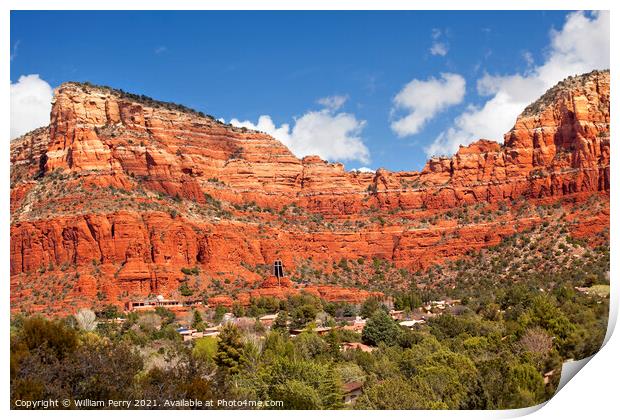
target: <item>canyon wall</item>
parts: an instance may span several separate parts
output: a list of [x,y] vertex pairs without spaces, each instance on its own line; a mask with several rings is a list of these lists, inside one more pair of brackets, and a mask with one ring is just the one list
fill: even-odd
[[[281,143],[264,133],[232,127],[200,113],[104,87],[65,82],[56,91],[49,125],[11,142],[11,266],[12,304],[30,295],[40,279],[54,275],[63,279],[68,296],[64,301],[89,299],[115,303],[152,294],[178,295],[179,285],[188,280],[181,268],[200,267],[200,288],[208,289],[215,279],[225,280],[227,290],[258,290],[264,275],[252,268],[281,258],[290,273],[307,262],[327,269],[340,259],[379,258],[415,271],[499,242],[503,237],[543,222],[545,216],[534,211],[516,211],[516,207],[565,206],[572,231],[581,237],[593,237],[609,227],[609,71],[597,71],[560,82],[524,111],[501,143],[483,139],[462,148],[452,157],[432,157],[421,172],[394,172],[379,168],[375,173],[347,172],[341,163],[328,163],[315,156],[298,159]],[[333,288],[315,292],[332,299],[358,300],[367,295]],[[601,203],[593,208],[576,207],[594,197]]]

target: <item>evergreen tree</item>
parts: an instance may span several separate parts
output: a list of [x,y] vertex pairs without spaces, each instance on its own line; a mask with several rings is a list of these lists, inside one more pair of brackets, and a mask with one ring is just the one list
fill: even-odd
[[305,304],[294,309],[291,314],[291,324],[292,328],[304,328],[310,323],[315,321],[318,311],[315,305],[309,304]]
[[214,322],[219,323],[221,320],[222,322],[223,317],[226,312],[227,311],[225,307],[221,305],[218,305],[215,310],[214,318]]
[[272,330],[277,331],[287,332],[288,330],[288,313],[285,311],[280,311],[277,316],[272,326]]
[[204,328],[204,324],[203,319],[199,311],[195,310],[193,314],[192,328],[199,330],[205,329]]
[[383,310],[376,310],[368,320],[362,332],[362,341],[367,344],[372,345],[377,345],[382,342],[388,345],[395,345],[401,332],[400,326]]
[[219,339],[217,352],[214,358],[216,365],[222,370],[231,375],[238,373],[240,372],[239,366],[241,362],[243,345],[240,334],[236,326],[229,323],[223,326],[218,337]]
[[328,352],[331,357],[336,361],[341,359],[340,339],[335,329],[330,330],[325,339],[328,345]]
[[243,306],[237,302],[235,302],[232,307],[232,311],[235,316],[237,317],[241,317],[245,316],[245,311]]
[[387,308],[376,296],[371,296],[363,302],[360,312],[360,316],[364,318],[368,318],[372,316],[377,310],[384,310],[387,314],[388,310]]
[[343,407],[343,389],[341,380],[334,370],[333,366],[330,366],[325,377],[323,379],[319,387],[319,391],[322,399],[322,409],[339,409]]
[[283,409],[292,410],[316,410],[321,409],[321,399],[316,389],[301,381],[292,379],[275,385],[270,394],[270,398],[274,400],[278,400],[283,402]]

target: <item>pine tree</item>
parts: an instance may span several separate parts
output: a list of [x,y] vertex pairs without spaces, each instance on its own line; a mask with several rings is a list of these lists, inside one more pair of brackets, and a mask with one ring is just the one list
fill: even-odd
[[280,311],[277,316],[271,328],[275,331],[288,331],[288,315],[286,311]]
[[333,365],[329,367],[327,374],[321,382],[319,388],[319,392],[321,396],[323,409],[341,409],[343,406],[343,389],[341,380],[334,370]]
[[217,366],[232,376],[240,371],[239,367],[241,362],[243,345],[240,334],[236,326],[229,323],[223,326],[218,337],[218,348],[214,360]]
[[334,329],[331,329],[325,338],[326,343],[327,342],[329,350],[328,350],[330,355],[332,359],[336,361],[341,359],[340,342],[338,335]]
[[396,344],[396,343],[401,331],[399,326],[387,313],[382,310],[376,310],[372,316],[367,321],[362,333],[362,341],[367,344],[375,346],[382,342],[388,345],[388,346]]
[[199,311],[195,310],[193,314],[192,328],[197,329],[199,330],[203,328],[203,319]]

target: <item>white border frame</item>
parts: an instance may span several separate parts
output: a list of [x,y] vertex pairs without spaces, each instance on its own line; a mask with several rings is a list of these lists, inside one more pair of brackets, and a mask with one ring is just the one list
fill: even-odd
[[[137,0],[58,0],[53,2],[41,0],[6,0],[0,3],[1,74],[6,82],[1,87],[0,118],[6,144],[1,149],[0,182],[3,199],[0,218],[1,280],[0,286],[2,319],[0,326],[5,341],[0,350],[3,362],[2,367],[0,407],[13,418],[79,418],[85,416],[84,411],[9,411],[9,364],[10,272],[10,241],[9,180],[10,98],[9,73],[11,44],[10,37],[10,10],[273,10],[277,9],[294,10],[482,10],[611,10],[611,67],[616,68],[618,54],[614,52],[614,39],[618,39],[616,8],[620,8],[620,2],[608,0],[581,1],[577,0],[507,0],[501,1],[469,0],[438,0],[408,4],[395,0],[370,1],[366,0],[349,1],[329,0],[296,0],[288,2],[280,0],[230,0],[219,2],[183,0],[168,1],[160,0],[143,1]],[[533,419],[578,418],[611,418],[618,408],[617,382],[620,377],[620,364],[617,356],[620,352],[619,338],[611,334],[617,318],[619,290],[616,286],[619,256],[618,247],[615,243],[618,221],[614,215],[620,196],[611,194],[610,212],[611,216],[611,260],[612,296],[607,343],[579,374],[576,380],[571,380],[547,404],[521,410],[487,411],[326,411],[319,413],[322,417],[338,419],[349,418],[363,419],[391,417],[398,418],[458,418],[469,419],[508,418],[530,414]],[[215,419],[249,417],[268,419],[284,419],[292,416],[308,420],[316,415],[313,411],[255,411],[211,411],[207,413],[198,411],[181,414],[193,418],[208,416]],[[171,414],[164,410],[148,414],[132,410],[113,414],[115,416],[146,416],[166,419]],[[87,416],[95,418],[107,418],[111,413],[104,411],[92,411]],[[615,137],[616,121],[615,106],[612,105],[611,137]],[[610,74],[612,91],[619,81],[613,69]],[[612,158],[618,154],[618,143],[611,140]],[[618,167],[611,164],[611,179],[617,179]],[[612,103],[617,94],[611,93]]]

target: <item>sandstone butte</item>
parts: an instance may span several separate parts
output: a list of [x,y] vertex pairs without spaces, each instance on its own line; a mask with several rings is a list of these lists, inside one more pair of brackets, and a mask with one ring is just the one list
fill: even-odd
[[[393,172],[380,168],[374,173],[347,172],[341,163],[329,163],[313,155],[299,160],[285,146],[267,134],[233,127],[181,106],[161,102],[106,87],[70,82],[56,88],[49,126],[31,132],[11,142],[11,311],[74,312],[77,306],[116,305],[158,294],[178,299],[180,284],[190,281],[194,290],[209,290],[210,304],[248,303],[252,296],[285,296],[305,290],[329,300],[362,301],[370,292],[331,285],[288,283],[279,285],[255,268],[281,259],[289,274],[304,264],[329,271],[340,259],[383,258],[396,266],[417,271],[498,243],[503,237],[543,222],[542,216],[506,211],[483,221],[448,218],[455,210],[512,208],[520,203],[553,203],[571,208],[570,233],[589,241],[609,229],[610,149],[609,71],[595,71],[562,81],[525,109],[501,143],[483,139],[459,149],[453,157],[432,157],[421,171]],[[575,203],[583,203],[594,195],[605,204],[600,211],[577,210]],[[200,274],[187,276],[187,270],[196,267]]]

